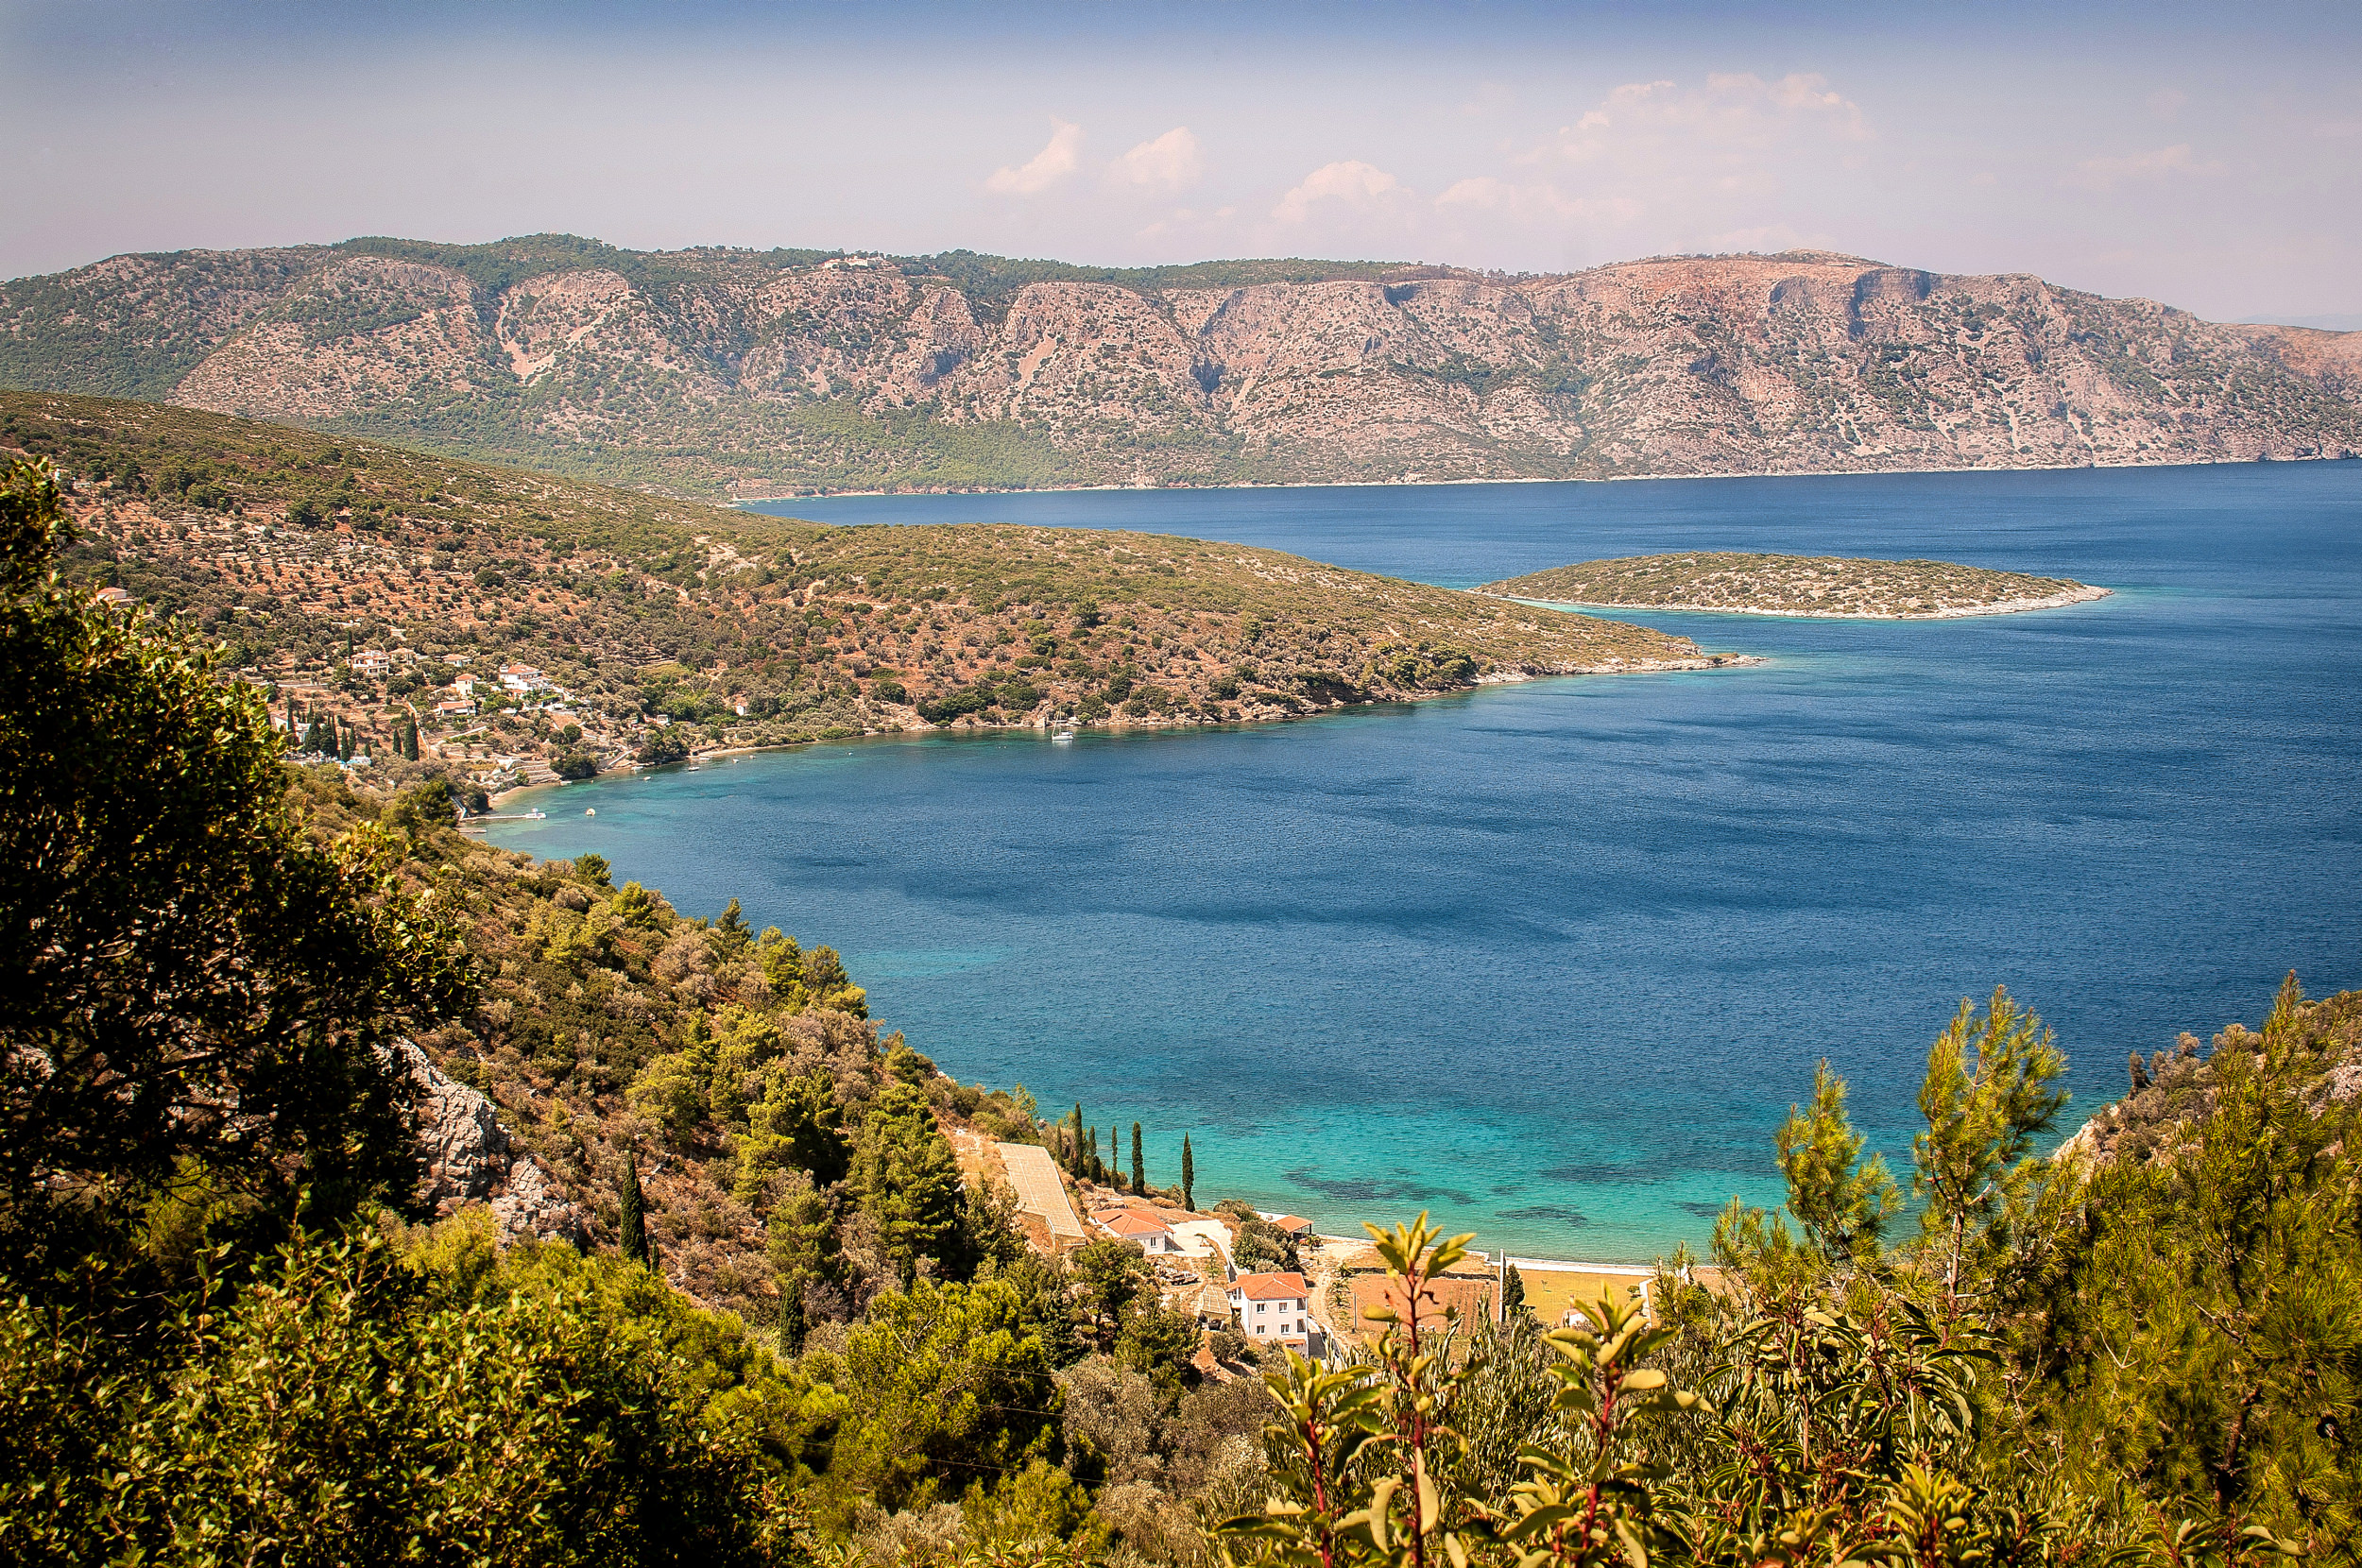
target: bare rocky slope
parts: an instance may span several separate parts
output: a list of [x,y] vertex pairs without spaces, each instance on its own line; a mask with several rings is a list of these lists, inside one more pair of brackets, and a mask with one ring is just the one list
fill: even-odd
[[1483,479],[2247,461],[2362,454],[2362,333],[2216,324],[2148,300],[2101,298],[2023,275],[1949,276],[1820,252],[1646,260],[1562,276],[1503,278],[1446,268],[1248,261],[1118,272],[952,253],[921,259],[717,249],[640,254],[559,235],[473,247],[385,240],[277,249],[130,256],[0,286],[0,385],[142,398],[358,434],[685,494],[751,498],[853,488]]

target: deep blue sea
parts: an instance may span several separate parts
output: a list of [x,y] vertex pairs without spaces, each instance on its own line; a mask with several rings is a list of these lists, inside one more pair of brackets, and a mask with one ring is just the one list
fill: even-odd
[[841,949],[880,1017],[964,1080],[1025,1086],[1101,1128],[1144,1123],[1152,1180],[1173,1180],[1182,1133],[1193,1139],[1200,1198],[1235,1194],[1342,1229],[1425,1208],[1519,1253],[1628,1261],[1702,1239],[1728,1196],[1777,1202],[1772,1133],[1823,1055],[1852,1082],[1856,1116],[1904,1168],[1926,1048],[1960,1000],[2004,983],[2057,1028],[2082,1111],[2121,1090],[2127,1054],[2259,1016],[2291,966],[2315,994],[2362,983],[2362,463],[2128,470],[1536,485],[832,499],[774,508],[845,524],[995,520],[1126,528],[1269,545],[1352,567],[1458,587],[1585,558],[1689,548],[1934,557],[2077,578],[2117,590],[2098,604],[2007,617],[1912,623],[1626,613],[1770,664],[1703,673],[1558,679],[1276,726],[1050,742],[1033,736],[861,741],[541,793],[548,821],[498,825],[497,841],[550,857],[594,849],[695,913],[740,896],[752,919]]

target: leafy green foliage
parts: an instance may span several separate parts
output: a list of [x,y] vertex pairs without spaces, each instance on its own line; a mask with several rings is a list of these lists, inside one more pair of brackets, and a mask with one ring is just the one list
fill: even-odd
[[1232,1199],[1217,1203],[1214,1212],[1233,1220],[1233,1259],[1242,1272],[1298,1271],[1302,1266],[1295,1239],[1266,1219],[1242,1201]]
[[2307,1007],[2291,976],[2260,1035],[2228,1031],[2209,1060],[2209,1102],[2174,1151],[2145,1161],[2119,1158],[2094,1176],[2080,1206],[2091,1230],[2052,1298],[2057,1411],[2048,1421],[2068,1473],[2089,1487],[2127,1476],[2170,1515],[2195,1517],[2213,1551],[2230,1552],[2250,1525],[2307,1543],[2312,1560],[2356,1561],[2362,1529],[2362,1322],[2353,1306],[2362,1286],[2362,1216],[2357,1216],[2356,1105],[2321,1097],[2323,1045],[2350,1052],[2362,1014],[2357,996]]
[[851,1329],[832,1380],[847,1404],[829,1474],[832,1492],[869,1495],[889,1509],[930,1501],[946,1487],[956,1494],[971,1484],[1024,1470],[1034,1459],[1050,1457],[1057,1441],[1059,1392],[1040,1339],[1027,1331],[1019,1293],[1006,1281],[987,1280],[969,1285],[918,1280],[906,1291],[889,1291],[873,1300],[864,1321]]
[[0,1406],[12,1436],[0,1465],[0,1553],[20,1563],[163,1559],[186,1563],[541,1560],[762,1563],[800,1560],[789,1496],[805,1411],[772,1362],[733,1323],[696,1313],[647,1277],[617,1283],[603,1266],[532,1257],[493,1263],[483,1241],[456,1253],[471,1269],[440,1270],[364,1229],[340,1237],[293,1238],[234,1293],[210,1279],[180,1309],[155,1359],[126,1363],[100,1322],[72,1308],[0,1308]]
[[199,1173],[210,1192],[291,1218],[298,1202],[345,1209],[382,1185],[406,1199],[407,1085],[385,1064],[395,1030],[434,1020],[465,1001],[466,966],[435,895],[397,895],[389,878],[402,844],[391,829],[359,829],[325,849],[300,839],[285,810],[278,743],[257,694],[215,681],[208,655],[191,640],[96,607],[44,571],[63,533],[48,475],[19,464],[0,488],[0,529],[12,545],[0,620],[0,958],[12,979],[0,992],[0,1236],[23,1250],[48,1225],[139,1207],[160,1187]]

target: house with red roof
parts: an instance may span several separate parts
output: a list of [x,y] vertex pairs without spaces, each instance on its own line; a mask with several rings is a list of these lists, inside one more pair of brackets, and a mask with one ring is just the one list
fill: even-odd
[[1228,1299],[1241,1334],[1256,1343],[1278,1342],[1308,1350],[1317,1325],[1309,1313],[1309,1288],[1301,1273],[1289,1271],[1242,1274],[1228,1287]]
[[1126,1208],[1094,1214],[1092,1221],[1116,1239],[1135,1241],[1150,1255],[1180,1253],[1184,1249],[1170,1227],[1152,1214],[1138,1209]]

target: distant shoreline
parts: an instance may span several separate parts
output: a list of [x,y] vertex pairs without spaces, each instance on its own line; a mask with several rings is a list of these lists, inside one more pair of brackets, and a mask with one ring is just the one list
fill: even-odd
[[906,499],[925,497],[1012,497],[1089,493],[1181,493],[1354,488],[1445,487],[1492,486],[1641,484],[1672,481],[1773,479],[1847,479],[1911,475],[1994,474],[2099,471],[2150,471],[2182,469],[2217,469],[2362,461],[2343,454],[2322,453],[2311,456],[2228,458],[2165,463],[2109,463],[1993,465],[1831,469],[1727,470],[1637,474],[1271,482],[1245,481],[1224,485],[1103,484],[1038,486],[826,490],[796,495],[727,499],[721,503],[732,509],[840,499]]
[[[1198,729],[1239,729],[1280,725],[1347,713],[1365,707],[1416,703],[1474,694],[1492,688],[1543,680],[1627,675],[1682,673],[1759,666],[1771,661],[1762,656],[1747,654],[1703,654],[1693,658],[1635,661],[1620,667],[1593,667],[1561,671],[1484,673],[1464,688],[1422,692],[1403,698],[1375,699],[1280,716],[1209,721],[1194,719],[1156,723],[1085,722],[1075,728],[1105,734],[1167,734]],[[648,774],[667,768],[686,769],[709,760],[843,743],[854,740],[913,739],[936,734],[979,734],[1053,733],[1057,725],[1047,723],[1001,724],[866,731],[863,735],[783,741],[769,744],[730,746],[694,753],[676,761],[652,764],[622,760],[591,776]],[[532,791],[554,790],[590,779],[521,782],[488,796],[488,805],[496,810],[502,803]]]

